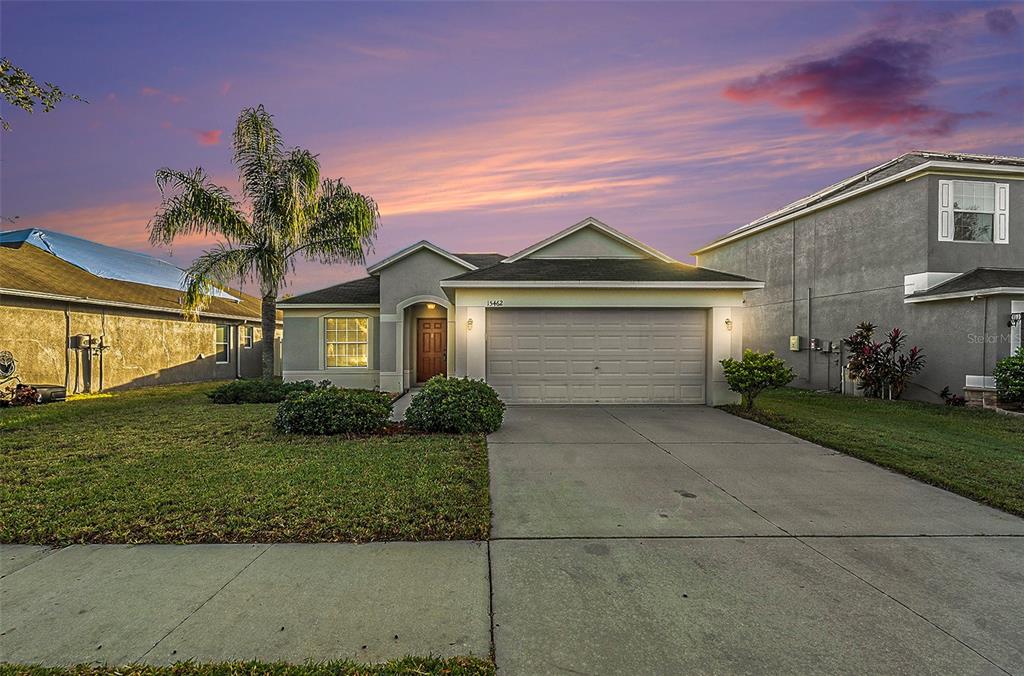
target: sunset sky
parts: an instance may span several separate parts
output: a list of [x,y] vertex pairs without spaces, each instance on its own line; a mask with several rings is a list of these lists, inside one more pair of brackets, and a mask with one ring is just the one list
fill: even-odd
[[[16,227],[47,227],[117,246],[157,253],[184,267],[208,241],[185,241],[171,251],[150,249],[145,228],[160,199],[152,178],[155,169],[204,167],[223,185],[236,187],[228,143],[238,110],[262,102],[273,114],[287,142],[319,153],[325,175],[342,178],[380,203],[383,224],[371,262],[423,238],[451,250],[512,252],[591,215],[684,261],[702,243],[810,192],[910,149],[1024,155],[1024,5],[991,3],[395,3],[3,3],[0,7],[0,50],[17,65],[88,100],[33,115],[3,107],[14,130],[0,133],[0,216],[18,218]],[[357,268],[302,265],[286,291],[295,293],[362,275]]]

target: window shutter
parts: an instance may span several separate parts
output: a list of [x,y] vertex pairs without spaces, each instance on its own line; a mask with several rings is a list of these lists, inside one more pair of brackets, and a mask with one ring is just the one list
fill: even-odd
[[939,180],[939,187],[938,220],[938,241],[953,241],[954,237],[953,216],[953,181],[949,180]]
[[1009,184],[996,184],[995,189],[995,205],[994,224],[993,241],[998,244],[1009,244]]

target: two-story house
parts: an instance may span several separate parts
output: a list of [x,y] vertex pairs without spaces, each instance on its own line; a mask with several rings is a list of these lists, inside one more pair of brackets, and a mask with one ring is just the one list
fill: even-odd
[[799,376],[794,385],[818,389],[839,389],[847,357],[840,344],[863,320],[878,325],[877,340],[895,326],[909,334],[907,345],[922,347],[928,362],[905,396],[933,401],[945,385],[955,392],[991,388],[993,366],[1021,344],[1021,314],[1024,310],[1024,158],[913,151],[812,194],[737,229],[694,252],[701,267],[764,280],[765,287],[744,292],[744,346],[773,351],[787,359]]

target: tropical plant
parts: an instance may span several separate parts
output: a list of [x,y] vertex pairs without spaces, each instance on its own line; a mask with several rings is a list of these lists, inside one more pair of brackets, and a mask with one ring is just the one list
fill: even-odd
[[405,413],[405,422],[410,428],[427,432],[462,433],[490,433],[499,429],[503,421],[505,406],[493,388],[484,381],[465,378],[448,378],[442,375],[433,377],[425,383],[423,389],[413,397]]
[[790,366],[772,352],[763,353],[746,348],[741,361],[728,358],[719,361],[723,368],[726,381],[731,390],[740,393],[742,405],[748,411],[753,409],[755,400],[764,390],[786,386],[796,377]]
[[966,398],[960,395],[953,394],[949,387],[950,386],[945,386],[939,394],[940,397],[944,402],[946,406],[955,407],[962,407],[966,406]]
[[1009,403],[1024,404],[1024,344],[1016,352],[998,361],[993,371],[996,383],[996,388],[998,400],[1003,403]]
[[327,263],[362,264],[379,226],[379,211],[373,199],[357,192],[340,180],[321,178],[318,157],[302,148],[286,149],[270,114],[261,106],[240,111],[233,137],[233,159],[239,171],[242,199],[237,201],[228,190],[213,183],[202,168],[181,171],[163,168],[156,172],[156,182],[162,196],[161,207],[148,226],[152,245],[169,245],[179,236],[211,233],[227,241],[200,255],[186,271],[186,287],[182,302],[184,314],[192,318],[209,303],[210,294],[236,279],[242,284],[252,281],[259,286],[262,304],[262,378],[273,378],[277,296],[299,259]]
[[[87,102],[77,95],[67,93],[54,84],[47,82],[40,84],[28,73],[23,69],[16,66],[7,58],[2,58],[0,62],[0,93],[6,103],[32,114],[36,105],[40,105],[44,112],[49,112],[59,103],[66,98],[82,102]],[[6,119],[0,116],[0,128],[6,131],[10,130],[10,125]]]
[[898,399],[905,390],[911,379],[924,368],[926,361],[922,350],[915,346],[904,354],[903,347],[907,337],[901,329],[895,327],[887,334],[884,342],[878,343],[873,340],[875,325],[866,322],[859,324],[854,334],[842,341],[850,350],[850,357],[847,363],[847,369],[849,376],[857,381],[857,386],[865,392],[866,396],[879,398]]

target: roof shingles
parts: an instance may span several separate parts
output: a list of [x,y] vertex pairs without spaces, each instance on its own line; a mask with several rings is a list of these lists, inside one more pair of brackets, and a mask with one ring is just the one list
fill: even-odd
[[[48,252],[28,244],[5,244],[0,247],[0,289],[6,289],[12,295],[23,294],[49,296],[76,300],[93,304],[114,304],[181,313],[181,290],[102,278],[67,262]],[[259,320],[261,315],[259,299],[235,291],[231,291],[240,301],[214,297],[200,315]]]
[[517,281],[554,282],[592,281],[631,282],[754,282],[749,278],[676,262],[671,263],[653,259],[531,259],[527,258],[510,263],[502,263],[449,278],[450,281],[476,281],[513,282]]
[[997,289],[1024,289],[1024,268],[977,268],[952,278],[920,293],[913,294],[910,298],[944,296],[948,294],[962,294],[972,292],[979,292]]

